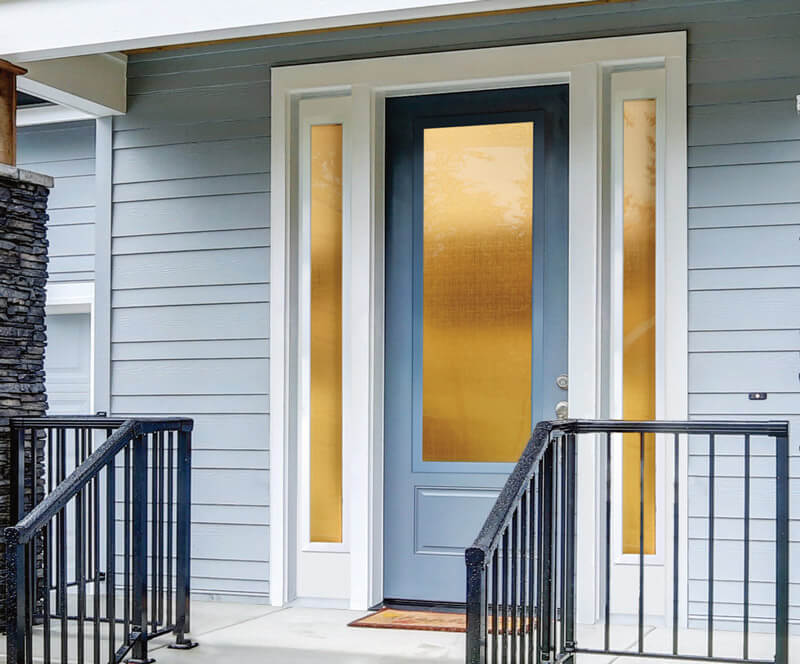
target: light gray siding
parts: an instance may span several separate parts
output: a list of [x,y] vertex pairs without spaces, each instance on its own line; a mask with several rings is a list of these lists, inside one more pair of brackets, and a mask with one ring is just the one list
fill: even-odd
[[[135,55],[129,61],[129,113],[114,121],[113,324],[113,409],[118,413],[153,412],[196,414],[198,477],[214,481],[195,495],[196,588],[216,592],[267,593],[268,460],[267,419],[269,216],[269,71],[270,65],[670,30],[689,31],[690,412],[693,417],[790,417],[796,430],[800,423],[797,374],[800,369],[800,124],[794,112],[793,96],[800,90],[800,7],[796,0],[641,0],[634,2],[304,35]],[[690,594],[692,611],[703,612],[704,455],[694,446],[690,463]],[[733,569],[720,569],[720,612],[736,615],[742,584]],[[740,546],[735,512],[720,518],[720,557]],[[720,492],[735,491],[741,460],[732,446]],[[766,582],[753,588],[753,614],[767,611],[773,587]],[[770,391],[767,402],[748,402],[747,391]],[[793,616],[800,610],[800,594],[792,587]],[[800,498],[794,494],[794,514],[800,514]],[[795,521],[791,535],[798,541],[800,525]],[[771,473],[759,458],[758,472]],[[792,581],[800,583],[796,564]]]
[[49,246],[49,282],[94,281],[95,231],[95,122],[81,122],[21,128],[18,133],[18,162],[21,167],[54,176],[55,186],[50,195],[48,232]]

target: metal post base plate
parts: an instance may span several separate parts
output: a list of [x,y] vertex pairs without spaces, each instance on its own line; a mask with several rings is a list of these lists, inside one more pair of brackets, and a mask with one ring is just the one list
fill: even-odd
[[179,649],[186,650],[191,649],[197,647],[199,643],[190,639],[184,639],[171,644],[167,646],[170,649]]

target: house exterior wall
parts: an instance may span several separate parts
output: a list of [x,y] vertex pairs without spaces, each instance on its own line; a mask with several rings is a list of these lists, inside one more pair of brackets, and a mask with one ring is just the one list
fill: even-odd
[[[800,50],[800,7],[792,0],[643,0],[529,13],[478,17],[249,41],[135,55],[129,61],[129,111],[114,120],[112,189],[111,410],[116,414],[185,414],[195,418],[193,545],[195,591],[264,599],[269,594],[269,394],[269,69],[274,65],[405,53],[686,29],[689,42],[689,400],[691,417],[789,418],[798,428],[800,257],[796,249],[800,228],[800,126],[791,101],[800,88],[797,54]],[[704,456],[693,446],[690,461],[690,613],[704,613]],[[720,612],[735,612],[742,584],[726,580],[719,589]],[[768,611],[773,587],[755,578],[753,616]],[[720,490],[737,491],[741,463],[732,449],[731,464]],[[735,518],[723,547],[733,552],[738,545]],[[766,507],[770,493],[760,478],[753,490]],[[768,401],[748,401],[750,391],[769,391]],[[793,612],[800,613],[800,595],[793,585]],[[738,578],[738,567],[720,571]],[[795,456],[791,476],[799,475]]]
[[18,162],[20,167],[52,175],[57,185],[50,197],[48,232],[50,259],[48,270],[50,283],[75,282],[94,282],[95,230],[95,121],[81,122],[23,127],[18,130]]

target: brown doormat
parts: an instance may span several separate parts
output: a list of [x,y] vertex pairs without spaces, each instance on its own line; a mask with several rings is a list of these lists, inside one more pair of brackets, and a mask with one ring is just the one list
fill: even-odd
[[405,610],[390,608],[382,608],[376,612],[353,621],[348,626],[357,627],[430,631],[453,632],[465,633],[466,629],[466,614],[459,612],[452,612],[417,610]]
[[[396,609],[387,607],[351,622],[348,626],[359,627],[447,632],[462,633],[466,632],[466,615],[462,612],[454,612],[419,610],[408,610]],[[517,621],[517,633],[523,633],[522,621]],[[529,630],[529,620],[526,619],[524,629],[527,634]],[[492,620],[490,615],[488,630],[492,634]]]

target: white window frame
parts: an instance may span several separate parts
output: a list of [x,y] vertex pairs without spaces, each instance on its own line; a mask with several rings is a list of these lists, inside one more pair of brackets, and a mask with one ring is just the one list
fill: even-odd
[[[665,117],[665,72],[663,68],[610,72],[611,188],[610,323],[610,348],[611,364],[610,417],[623,420],[623,272],[624,268],[623,219],[624,176],[623,165],[623,114],[625,100],[656,99],[656,227],[655,232],[656,276],[655,281],[656,315],[655,327],[656,341],[655,379],[656,393],[656,419],[664,419],[665,373],[664,339],[668,333],[665,324],[664,273],[664,180],[666,133]],[[613,436],[613,473],[614,515],[612,519],[612,548],[616,564],[639,565],[639,554],[623,554],[622,535],[623,485],[623,435]],[[655,498],[656,554],[645,554],[645,565],[663,565],[665,541],[664,522],[666,511],[664,491],[667,474],[663,435],[656,437]]]
[[93,414],[95,409],[95,282],[70,282],[60,283],[47,283],[46,290],[45,316],[75,313],[88,313],[90,317],[90,392],[89,396],[90,410],[89,414]]
[[[347,481],[347,469],[350,465],[348,438],[343,421],[342,444],[342,543],[312,542],[310,534],[310,327],[311,239],[310,235],[311,213],[311,137],[311,126],[326,124],[341,124],[343,156],[342,177],[342,237],[347,237],[350,232],[350,97],[302,99],[299,104],[299,183],[300,231],[299,235],[300,275],[299,289],[298,350],[299,383],[298,421],[299,519],[302,551],[331,552],[349,552],[349,539],[351,506],[349,493],[351,483]],[[351,324],[346,315],[350,292],[349,245],[343,241],[342,257],[342,409],[347,411],[349,392],[348,388],[350,347],[349,331]]]
[[[666,376],[665,418],[685,419],[687,411],[686,32],[678,32],[423,54],[272,68],[271,73],[271,362],[270,366],[271,516],[270,575],[272,604],[281,605],[292,599],[295,493],[297,368],[292,349],[296,332],[297,123],[299,98],[350,95],[352,106],[352,160],[350,248],[351,292],[347,312],[353,323],[349,336],[351,347],[348,410],[343,413],[354,460],[348,471],[352,508],[350,542],[350,608],[364,609],[383,598],[383,367],[384,99],[389,96],[563,83],[570,85],[569,260],[569,330],[570,412],[573,417],[595,418],[601,415],[602,316],[601,267],[603,260],[602,235],[603,71],[615,67],[665,66],[666,74],[666,112],[670,120],[666,150],[665,261],[668,268],[665,310],[672,334],[665,340]],[[604,530],[600,497],[604,484],[599,444],[584,446],[578,460],[577,610],[579,622],[593,622],[599,615],[601,590],[595,581]]]

